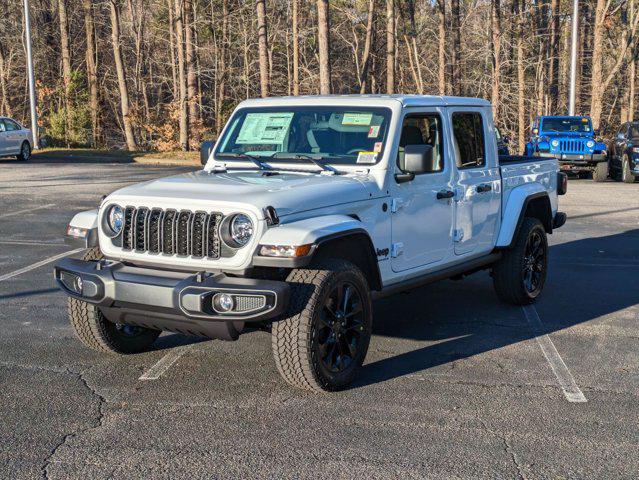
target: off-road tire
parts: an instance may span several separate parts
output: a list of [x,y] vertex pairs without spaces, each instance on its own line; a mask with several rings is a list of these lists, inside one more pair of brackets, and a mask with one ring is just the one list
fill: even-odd
[[[362,364],[369,345],[372,328],[372,307],[369,286],[361,271],[349,261],[338,259],[324,261],[315,267],[296,269],[290,272],[287,281],[291,286],[291,294],[288,311],[281,320],[274,322],[272,326],[272,349],[277,369],[285,380],[291,385],[301,389],[319,393],[344,389],[352,383]],[[335,374],[330,374],[323,365],[316,347],[319,328],[318,317],[326,300],[335,286],[345,281],[352,285],[357,289],[362,301],[363,321],[359,347],[356,357],[345,371]]]
[[621,178],[624,183],[633,183],[636,181],[636,177],[632,173],[630,169],[630,162],[628,156],[625,154],[622,160],[621,173]]
[[607,179],[609,170],[608,166],[608,162],[598,162],[595,166],[592,173],[592,177],[594,182],[605,182]]
[[[77,299],[69,297],[68,302],[68,313],[71,324],[78,339],[86,346],[101,353],[120,354],[131,354],[146,351],[155,342],[161,331],[140,327],[135,327],[135,334],[127,334],[121,327],[107,320],[98,307]],[[99,248],[90,248],[84,255],[83,260],[99,260],[103,258]]]
[[21,148],[20,152],[16,157],[18,161],[28,161],[31,157],[31,148],[30,144],[26,141],[24,141],[21,146]]
[[[513,247],[504,252],[502,258],[494,265],[492,275],[495,290],[500,300],[507,303],[517,305],[526,305],[534,303],[543,289],[547,268],[548,250],[546,232],[541,222],[535,218],[525,217]],[[526,248],[529,237],[535,232],[541,235],[544,258],[543,270],[541,276],[541,285],[538,291],[532,293],[527,290],[524,283],[523,274]]]

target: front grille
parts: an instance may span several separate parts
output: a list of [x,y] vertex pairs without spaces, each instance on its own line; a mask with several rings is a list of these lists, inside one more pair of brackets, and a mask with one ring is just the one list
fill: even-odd
[[562,153],[583,153],[586,149],[584,141],[578,140],[560,140],[560,148]]
[[222,219],[222,214],[217,212],[209,213],[199,211],[193,212],[186,210],[177,211],[169,209],[165,210],[156,208],[150,209],[146,207],[135,208],[129,207],[125,208],[122,236],[122,249],[157,254],[188,256],[216,259],[220,257],[221,248],[218,228]]

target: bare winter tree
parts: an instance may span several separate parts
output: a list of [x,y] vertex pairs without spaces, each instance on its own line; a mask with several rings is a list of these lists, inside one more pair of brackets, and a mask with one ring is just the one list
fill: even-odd
[[320,90],[320,94],[331,94],[331,77],[330,54],[330,46],[329,7],[328,0],[317,0],[318,30],[319,62]]

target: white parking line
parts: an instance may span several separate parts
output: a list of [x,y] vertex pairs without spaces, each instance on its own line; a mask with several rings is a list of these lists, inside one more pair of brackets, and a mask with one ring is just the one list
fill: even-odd
[[587,399],[577,385],[573,377],[549,336],[543,333],[543,327],[536,308],[532,305],[522,307],[525,317],[536,335],[536,340],[553,371],[561,387],[566,398],[569,402],[580,403],[587,402]]
[[4,281],[19,275],[30,271],[38,268],[42,266],[55,261],[59,259],[78,252],[85,250],[85,248],[80,248],[64,252],[60,254],[53,256],[33,264],[3,275],[0,275],[0,282]]
[[182,356],[188,352],[193,345],[186,345],[188,346],[178,347],[173,349],[159,360],[158,362],[140,376],[138,380],[157,380]]
[[12,216],[19,215],[25,213],[29,213],[33,211],[38,210],[44,209],[55,206],[55,204],[47,204],[39,207],[35,207],[18,211],[12,212],[7,213],[0,215],[0,218],[4,218]]

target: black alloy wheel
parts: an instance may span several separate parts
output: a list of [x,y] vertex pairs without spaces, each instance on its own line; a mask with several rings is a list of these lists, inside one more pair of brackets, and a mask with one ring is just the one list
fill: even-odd
[[522,266],[522,278],[526,291],[532,296],[537,296],[543,287],[543,283],[545,276],[546,264],[546,251],[541,234],[538,230],[533,230],[527,239]]
[[323,368],[334,374],[343,372],[359,357],[362,344],[362,336],[365,329],[362,296],[357,287],[348,281],[337,283],[326,298],[319,314],[317,332],[317,345],[319,357]]

